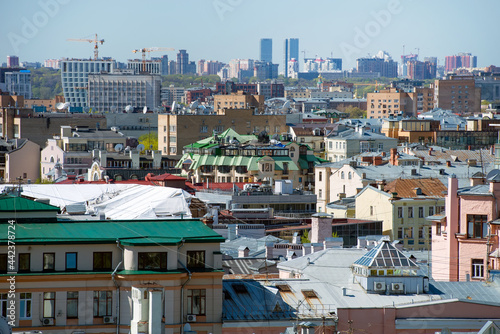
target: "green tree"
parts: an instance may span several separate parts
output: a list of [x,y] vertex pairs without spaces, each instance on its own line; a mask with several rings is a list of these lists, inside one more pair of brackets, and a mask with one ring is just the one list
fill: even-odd
[[150,132],[148,133],[143,135],[138,138],[139,143],[144,145],[147,151],[151,149],[154,150],[158,150],[158,136],[156,132]]
[[31,69],[31,73],[32,93],[33,98],[46,99],[53,99],[57,95],[62,95],[61,81],[61,77],[60,70],[57,70],[49,68],[40,68],[38,69]]
[[345,109],[344,112],[349,113],[349,118],[366,118],[366,111],[359,108],[350,106]]
[[309,235],[309,231],[308,230],[304,230],[302,235],[301,238],[301,242],[302,244],[309,243],[310,243]]

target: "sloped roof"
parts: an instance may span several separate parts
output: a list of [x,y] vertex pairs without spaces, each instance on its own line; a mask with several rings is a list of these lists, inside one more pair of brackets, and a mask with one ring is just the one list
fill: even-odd
[[396,269],[412,269],[416,270],[420,268],[412,261],[407,257],[400,251],[393,246],[389,241],[385,240],[365,254],[360,258],[353,263],[356,265],[371,268],[390,267]]
[[[116,243],[117,238],[121,240],[123,244],[132,245],[170,245],[177,244],[183,240],[187,242],[223,242],[224,238],[198,220],[179,220],[165,221],[157,220],[109,221],[79,221],[48,223],[29,223],[23,224],[26,228],[16,228],[16,244],[65,244],[88,243]],[[0,244],[7,244],[7,232],[8,224],[0,225],[1,236]]]
[[54,211],[59,212],[60,210],[58,207],[28,199],[21,197],[12,196],[6,195],[0,195],[0,212],[12,212],[41,211]]
[[[384,187],[384,191],[391,193],[396,192],[398,197],[405,198],[414,198],[420,196],[440,197],[444,197],[447,190],[447,187],[438,179],[434,179],[430,178],[428,179],[397,179],[389,183]],[[421,195],[417,195],[415,189],[420,187],[421,191]]]

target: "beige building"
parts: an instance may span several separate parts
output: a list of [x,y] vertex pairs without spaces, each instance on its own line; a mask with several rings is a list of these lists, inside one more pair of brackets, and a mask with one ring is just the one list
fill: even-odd
[[[16,245],[16,259],[14,268],[8,270],[15,272],[15,292],[9,293],[8,281],[0,286],[1,306],[14,301],[17,308],[12,320],[15,324],[16,331],[25,332],[42,331],[46,333],[132,333],[163,333],[168,334],[185,333],[185,325],[189,323],[192,330],[198,333],[222,333],[222,258],[219,245],[224,239],[198,220],[158,221],[78,221],[67,222],[54,220],[49,223],[46,218],[44,223],[24,223],[21,219],[16,224],[16,240],[26,240]],[[0,257],[7,264],[8,229],[10,225],[6,222],[0,226],[3,236],[0,240]],[[30,204],[30,208],[46,211],[37,204]]]
[[0,139],[0,146],[1,150],[0,155],[0,180],[6,183],[15,183],[19,178],[26,182],[30,180],[34,183],[40,176],[40,146],[37,144],[26,139],[14,139],[8,140]]
[[181,155],[184,146],[198,141],[205,138],[212,136],[214,131],[219,134],[230,128],[240,134],[249,134],[258,133],[265,131],[270,135],[287,133],[286,119],[286,115],[256,114],[253,109],[224,109],[216,115],[204,115],[198,114],[194,115],[168,114],[158,114],[158,149],[165,155]]
[[446,109],[458,114],[471,114],[480,112],[481,104],[481,88],[476,86],[474,76],[449,75],[446,80],[435,80],[433,87],[434,88],[435,102],[435,108]]
[[446,192],[446,186],[438,179],[397,179],[385,185],[380,185],[378,189],[371,186],[365,187],[356,197],[356,218],[361,219],[383,220],[383,234],[391,236],[391,240],[402,240],[405,249],[430,249],[431,243],[431,223],[425,218],[443,212],[445,202],[443,192]]
[[396,116],[402,114],[407,116],[411,116],[415,115],[414,105],[411,96],[403,90],[396,88],[391,88],[389,89],[385,89],[367,94],[367,118],[386,118],[390,116]]
[[225,109],[253,109],[257,108],[259,113],[262,113],[264,110],[264,103],[265,97],[262,95],[248,95],[241,91],[236,92],[238,93],[233,93],[225,95],[224,94],[214,95],[214,111],[219,114],[223,114]]

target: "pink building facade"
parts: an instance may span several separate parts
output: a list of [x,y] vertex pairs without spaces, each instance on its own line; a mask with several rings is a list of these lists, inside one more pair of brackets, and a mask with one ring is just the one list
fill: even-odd
[[470,188],[458,190],[458,178],[451,177],[448,182],[448,193],[446,197],[446,216],[441,217],[435,216],[432,225],[432,278],[438,281],[452,281],[485,280],[489,279],[489,271],[500,269],[499,247],[500,225],[499,213],[500,191],[500,174],[488,179],[489,184],[471,184]]

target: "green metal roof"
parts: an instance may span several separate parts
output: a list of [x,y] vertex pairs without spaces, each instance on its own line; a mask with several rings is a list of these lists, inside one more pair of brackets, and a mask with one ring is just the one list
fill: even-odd
[[54,211],[59,212],[60,210],[58,207],[28,199],[21,197],[12,196],[6,195],[0,195],[0,212],[11,212],[42,211]]
[[[201,220],[175,220],[161,221],[157,220],[111,221],[79,221],[48,223],[33,223],[17,224],[16,233],[16,244],[92,244],[115,243],[117,239],[123,240],[124,245],[176,245],[184,239],[188,243],[211,242],[223,242],[225,239],[200,221]],[[0,224],[0,244],[7,244],[8,228],[9,224]]]
[[275,163],[275,169],[278,170],[284,170],[284,166],[283,168],[284,163],[288,163],[288,170],[291,171],[296,171],[300,169],[298,167],[291,158],[287,157],[272,157]]

